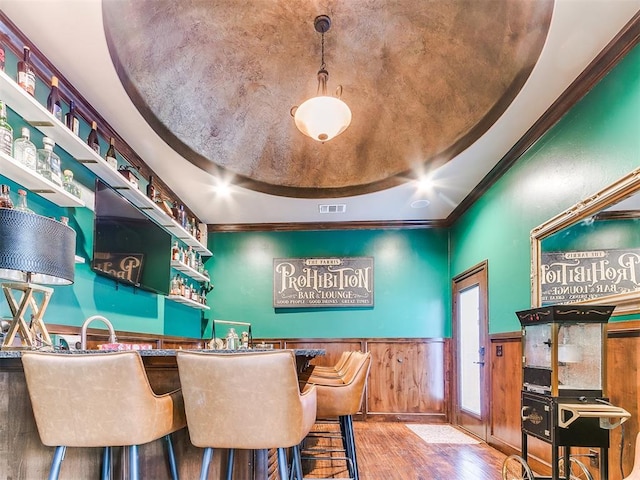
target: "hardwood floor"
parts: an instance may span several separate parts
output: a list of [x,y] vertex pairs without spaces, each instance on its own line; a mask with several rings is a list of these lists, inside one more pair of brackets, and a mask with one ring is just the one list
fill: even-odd
[[[360,475],[361,480],[502,480],[501,469],[505,455],[483,443],[479,444],[428,444],[401,423],[363,422],[357,421],[354,425]],[[344,461],[308,461],[304,462],[305,478],[348,478]]]

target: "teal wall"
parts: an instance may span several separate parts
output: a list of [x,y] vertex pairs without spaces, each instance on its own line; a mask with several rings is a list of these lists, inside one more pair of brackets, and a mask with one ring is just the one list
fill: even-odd
[[[28,191],[28,205],[35,213],[56,218],[67,216],[70,220],[69,224],[76,232],[76,254],[85,259],[85,263],[76,265],[74,285],[56,287],[44,317],[45,323],[80,326],[87,317],[96,314],[104,315],[113,323],[116,330],[157,334],[199,337],[202,332],[200,311],[167,300],[162,296],[125,286],[116,287],[115,282],[94,274],[88,265],[92,257],[93,225],[93,211],[88,208],[67,208],[59,207]],[[95,175],[57,146],[54,151],[61,157],[62,169],[69,168],[74,172],[74,176],[82,185],[93,190]],[[14,131],[14,138],[20,137],[21,127],[30,127],[31,141],[41,149],[43,135],[8,108],[8,119]],[[39,80],[36,86],[36,97],[41,104],[46,105],[49,87]],[[6,74],[15,79],[17,58],[7,51]],[[17,199],[17,190],[22,187],[0,174],[0,182],[10,185],[14,203]],[[0,305],[0,317],[11,317],[6,300],[1,300]],[[80,138],[86,139],[91,127],[81,120]],[[101,154],[106,153],[107,141],[101,137]],[[120,156],[119,163],[126,163]],[[69,111],[66,104],[63,112]],[[142,189],[147,184],[141,181]],[[96,328],[102,328],[102,324],[97,324]]]
[[[212,306],[211,319],[251,322],[254,336],[263,338],[400,337],[442,337],[450,334],[447,320],[450,300],[448,261],[448,232],[443,229],[423,230],[367,230],[345,231],[270,232],[220,233],[210,234],[209,247],[215,255],[207,264],[216,289],[208,296]],[[273,309],[273,258],[324,257],[374,256],[374,308],[335,308]]]
[[[439,337],[451,335],[450,278],[483,261],[488,259],[490,331],[494,333],[519,329],[514,311],[530,307],[529,230],[640,165],[640,47],[634,49],[619,65],[516,163],[451,229],[216,233],[210,235],[209,247],[215,254],[206,264],[216,288],[207,297],[213,310],[203,314],[153,294],[126,287],[116,288],[113,282],[93,274],[87,263],[77,265],[74,286],[57,288],[45,318],[48,323],[80,325],[87,316],[100,313],[112,320],[117,330],[198,337],[206,324],[205,337],[211,335],[211,319],[251,321],[255,337],[328,337]],[[370,308],[276,309],[272,306],[272,262],[274,257],[311,257],[316,256],[374,256],[375,307]],[[57,217],[67,215],[78,235],[77,254],[89,262],[92,250],[93,214],[88,208],[62,209],[30,193],[28,202],[37,213]],[[93,185],[93,174],[58,149],[64,168],[71,166],[80,182],[86,186]],[[24,122],[11,111],[9,119],[17,136]],[[46,101],[47,85],[38,84],[38,100]],[[31,128],[34,143],[41,146],[42,136]],[[7,59],[7,72],[15,75],[14,61]],[[7,316],[9,310],[2,301],[0,315]],[[81,137],[88,135],[88,125],[82,123]],[[0,176],[15,192],[19,186]]]
[[640,47],[636,47],[630,54],[524,155],[451,229],[451,268],[453,276],[486,259],[489,265],[489,316],[491,332],[513,331],[520,327],[513,312],[530,307],[530,249],[529,236],[531,229],[616,180],[640,165]]

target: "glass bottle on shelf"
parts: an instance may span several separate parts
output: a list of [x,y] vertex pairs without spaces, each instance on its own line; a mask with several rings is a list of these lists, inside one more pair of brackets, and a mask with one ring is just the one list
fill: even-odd
[[0,151],[1,151],[10,156],[12,155],[13,143],[13,129],[7,120],[6,107],[4,102],[0,100]]
[[155,202],[156,195],[156,191],[153,179],[153,175],[149,175],[149,181],[146,188],[146,194],[148,198]]
[[14,159],[28,168],[36,171],[37,148],[30,140],[30,130],[26,127],[21,128],[21,136],[15,140],[13,148],[14,154]]
[[170,294],[173,295],[179,295],[180,293],[180,288],[179,275],[177,274],[172,278],[170,286]]
[[177,261],[178,261],[179,255],[179,248],[178,243],[179,242],[175,241],[172,247],[172,257],[171,255],[172,260]]
[[17,84],[31,95],[35,95],[35,87],[36,81],[35,72],[31,64],[30,57],[30,48],[24,45],[23,52],[23,59],[17,63]]
[[80,191],[74,180],[74,176],[73,172],[69,169],[65,169],[63,172],[63,187],[65,191],[78,198],[80,198]]
[[89,134],[87,139],[87,143],[91,149],[93,149],[99,156],[100,152],[100,148],[97,131],[97,124],[94,120],[92,123],[91,130]]
[[43,142],[44,148],[37,150],[37,172],[44,177],[56,184],[62,187],[63,186],[60,162],[60,158],[53,151],[55,144],[53,140],[48,137],[44,137]]
[[14,207],[13,201],[11,200],[10,191],[10,186],[3,184],[0,187],[0,208],[8,208],[10,209]]
[[51,88],[47,100],[47,108],[50,113],[52,113],[55,118],[62,122],[62,109],[59,89],[58,84],[58,78],[55,76],[51,76]]
[[115,144],[115,139],[111,136],[109,146],[105,156],[106,161],[109,165],[111,167],[115,170],[118,170],[118,164],[116,156],[116,152],[114,142]]
[[186,213],[184,209],[184,205],[180,204],[179,209],[179,216],[178,221],[182,227],[186,229],[187,225],[187,218]]
[[65,116],[65,124],[75,135],[79,135],[79,120],[76,114],[75,107],[75,102],[72,100],[70,100],[69,105],[69,112]]
[[15,211],[16,210],[22,211],[28,213],[33,213],[33,211],[32,210],[28,208],[27,201],[27,193],[24,189],[19,189],[18,192],[19,198],[18,196],[18,201],[15,207]]

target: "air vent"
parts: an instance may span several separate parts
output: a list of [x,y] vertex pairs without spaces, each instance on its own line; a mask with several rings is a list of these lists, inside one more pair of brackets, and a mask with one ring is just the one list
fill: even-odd
[[346,204],[320,204],[318,205],[319,209],[319,213],[345,213],[346,211]]

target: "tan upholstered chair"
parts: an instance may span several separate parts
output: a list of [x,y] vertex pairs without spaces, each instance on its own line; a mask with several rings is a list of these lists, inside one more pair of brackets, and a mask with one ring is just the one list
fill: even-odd
[[110,467],[110,448],[116,446],[129,446],[129,471],[132,479],[138,479],[139,473],[137,458],[138,446],[164,437],[167,442],[169,461],[172,477],[177,480],[177,472],[170,434],[186,426],[182,396],[179,390],[162,395],[155,395],[150,386],[140,355],[134,351],[93,354],[76,354],[25,352],[22,357],[26,381],[40,438],[44,445],[56,447],[49,478],[57,480],[66,447],[104,447],[102,478],[108,478]]
[[350,477],[355,480],[359,480],[353,423],[353,415],[359,411],[363,398],[371,362],[371,352],[353,352],[343,370],[342,374],[330,375],[310,375],[307,386],[315,386],[317,393],[317,419],[328,419],[337,418],[340,426],[341,436]]
[[[177,351],[177,360],[191,442],[196,446],[204,449],[200,480],[206,479],[214,448],[259,450],[277,448],[280,477],[285,480],[289,479],[285,448],[293,447],[295,472],[301,479],[299,445],[313,426],[316,416],[316,391],[312,386],[303,394],[299,392],[295,358],[291,350],[282,351],[223,354]],[[230,478],[233,466],[230,460],[226,478]]]

